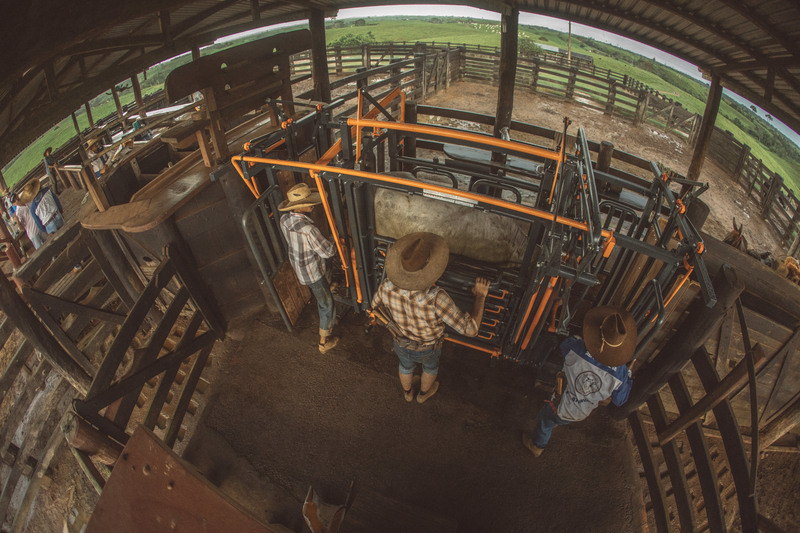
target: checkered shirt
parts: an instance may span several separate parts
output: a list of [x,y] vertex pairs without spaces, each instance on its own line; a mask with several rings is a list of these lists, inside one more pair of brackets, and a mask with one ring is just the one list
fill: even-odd
[[446,292],[438,286],[416,291],[401,290],[386,278],[379,287],[372,301],[372,307],[382,304],[388,307],[396,324],[407,338],[422,344],[433,344],[444,335],[445,323],[464,336],[473,337],[478,334],[478,326],[470,315],[460,310]]
[[322,259],[332,257],[336,251],[334,245],[323,237],[310,218],[301,213],[290,212],[283,215],[280,221],[281,229],[288,243],[290,262],[301,284],[308,285],[320,280],[325,275],[325,266]]

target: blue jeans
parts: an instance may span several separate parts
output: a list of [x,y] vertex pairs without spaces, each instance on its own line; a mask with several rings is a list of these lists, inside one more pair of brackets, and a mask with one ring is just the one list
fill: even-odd
[[56,213],[50,222],[46,226],[46,230],[48,234],[54,233],[64,225],[64,220],[62,214],[58,212]]
[[319,333],[321,337],[328,337],[331,333],[335,322],[336,314],[335,305],[328,281],[324,276],[320,280],[308,285],[317,301],[320,321]]
[[441,353],[441,346],[435,350],[432,346],[430,350],[422,351],[415,351],[405,348],[400,347],[395,340],[394,345],[394,350],[399,359],[399,370],[400,374],[407,375],[413,374],[415,363],[421,363],[423,367],[423,371],[430,375],[438,375],[439,362]]
[[535,429],[533,435],[533,443],[539,448],[544,448],[550,439],[553,428],[558,425],[565,425],[571,422],[562,419],[555,413],[551,403],[545,402],[535,418]]
[[27,234],[35,250],[38,250],[44,243],[47,236],[43,234],[39,231],[35,231],[34,235]]

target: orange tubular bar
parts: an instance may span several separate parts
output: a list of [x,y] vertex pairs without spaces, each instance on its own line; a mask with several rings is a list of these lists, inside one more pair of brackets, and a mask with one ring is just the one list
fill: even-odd
[[549,150],[524,145],[511,141],[506,141],[492,137],[466,132],[443,129],[439,127],[423,125],[363,119],[348,119],[347,124],[351,126],[380,128],[390,130],[436,135],[443,137],[466,141],[477,142],[493,147],[504,148],[552,160],[557,160],[559,155]]
[[[555,216],[548,212],[492,197],[485,196],[475,193],[457,190],[447,187],[430,184],[407,179],[336,167],[332,167],[309,163],[243,156],[233,156],[232,161],[254,162],[303,169],[313,173],[324,172],[330,172],[382,182],[439,192],[507,209],[538,218],[551,221],[555,218],[555,222],[580,230],[588,231],[588,224],[561,216]],[[613,236],[613,231],[605,229],[600,234],[605,238],[610,240]],[[324,194],[322,204],[326,203]]]
[[525,313],[523,321],[520,323],[520,327],[515,338],[514,344],[516,344],[519,340],[521,333],[528,318],[532,309],[535,300],[538,293],[538,289],[532,296],[529,302],[528,307]]
[[526,349],[532,337],[533,332],[536,328],[541,317],[550,298],[558,278],[554,276],[555,277],[551,277],[540,304],[529,328],[522,345],[522,350]]
[[445,337],[445,340],[461,345],[475,349],[489,354],[493,357],[499,357],[501,350],[499,349],[489,349],[477,346],[463,341],[448,337]]
[[357,296],[357,302],[360,303],[362,302],[362,293],[360,285],[359,278],[356,267],[356,256],[355,249],[351,247],[351,257],[353,268],[354,280],[356,288]]

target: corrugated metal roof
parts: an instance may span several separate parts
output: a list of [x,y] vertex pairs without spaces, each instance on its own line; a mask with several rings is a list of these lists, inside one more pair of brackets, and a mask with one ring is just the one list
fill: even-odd
[[[257,0],[258,20],[254,17],[251,0],[140,0],[122,3],[103,0],[64,0],[63,9],[51,10],[49,0],[28,0],[26,14],[37,14],[34,24],[6,16],[0,23],[0,112],[0,167],[43,131],[42,126],[65,117],[87,99],[153,63],[167,59],[170,53],[181,53],[225,35],[275,23],[306,18],[310,8],[330,10],[395,3],[389,0],[306,0],[298,3],[284,0]],[[467,4],[495,11],[517,6],[521,11],[551,16],[602,29],[648,44],[721,76],[725,86],[757,104],[800,133],[800,3],[796,0],[483,0],[470,0]],[[51,102],[43,73],[52,63],[60,90],[56,100]],[[88,78],[84,79],[79,62],[84,61]],[[162,33],[162,23],[170,28],[168,36]],[[14,136],[10,135],[11,125],[16,124]]]

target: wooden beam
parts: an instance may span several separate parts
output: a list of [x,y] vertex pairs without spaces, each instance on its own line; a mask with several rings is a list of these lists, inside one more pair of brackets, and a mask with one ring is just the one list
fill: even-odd
[[498,77],[499,83],[494,127],[493,136],[499,139],[501,128],[510,127],[513,108],[513,102],[517,62],[519,9],[513,7],[509,15],[503,15],[501,19],[501,53]]
[[[732,392],[737,391],[748,381],[747,358],[743,358],[729,374],[707,391],[706,395],[693,405],[691,409],[682,414],[658,434],[659,445],[663,446],[680,434],[691,424],[697,421],[708,412],[728,397]],[[766,361],[762,348],[758,343],[753,346],[756,371],[757,373]]]
[[24,302],[6,276],[0,276],[0,308],[22,334],[53,366],[62,377],[68,380],[73,387],[82,395],[89,389],[90,379],[77,362],[72,359],[56,341]]
[[225,0],[214,5],[196,14],[191,16],[172,27],[172,35],[175,40],[182,34],[189,30],[199,23],[218,12],[239,2],[241,0]]
[[[718,476],[705,439],[700,422],[696,422],[688,427],[686,433],[701,489],[710,531],[717,532],[726,532],[725,518],[718,486]],[[680,372],[670,377],[669,386],[680,413],[687,411],[691,408],[691,396],[682,374]]]
[[670,338],[666,345],[644,366],[636,372],[633,386],[628,401],[621,406],[609,408],[609,413],[618,420],[626,418],[649,398],[667,384],[673,376],[678,375],[694,353],[719,327],[727,311],[734,303],[746,286],[732,267],[725,265],[713,279],[713,288],[717,297],[717,303],[711,308],[707,308],[702,298],[695,299],[688,309],[688,316],[679,329]]
[[82,135],[81,132],[75,112],[72,112],[71,115],[73,122],[74,127],[79,138],[80,139]]
[[782,67],[795,68],[800,67],[800,59],[793,57],[771,59],[767,62],[761,61],[755,61],[731,62],[721,66],[711,68],[709,72],[720,74],[734,72],[741,72],[757,70],[763,70],[776,67]]
[[58,85],[52,61],[46,64],[44,68],[45,77],[47,88],[48,95],[51,102],[57,100],[58,96]]
[[649,434],[644,426],[641,413],[635,410],[628,419],[639,453],[647,482],[656,528],[658,533],[668,533],[670,521],[665,492],[659,474],[659,469],[650,444]]
[[261,16],[260,15],[260,9],[259,0],[250,0],[252,19],[255,21],[260,20]]
[[160,35],[156,34],[154,35],[128,36],[111,38],[98,40],[88,40],[84,42],[73,46],[63,51],[60,55],[64,56],[83,55],[81,56],[95,55],[112,51],[143,47],[159,47],[165,44],[164,37]]
[[[739,513],[742,524],[742,531],[754,531],[757,520],[757,503],[755,494],[750,494],[750,482],[751,468],[738,422],[733,411],[729,400],[725,399],[714,407],[714,416],[720,432],[731,473],[733,478],[739,504]],[[692,361],[703,386],[706,391],[712,391],[720,382],[719,377],[706,349],[703,347],[694,354]],[[694,531],[694,529],[688,529],[684,531]]]
[[138,113],[142,118],[146,118],[146,110],[144,109],[144,105],[142,93],[140,84],[138,78],[138,73],[130,77],[134,93]]
[[168,45],[172,44],[173,37],[172,39],[171,25],[170,14],[169,10],[159,11],[159,26],[164,42]]
[[[313,100],[327,102],[331,102],[331,92],[327,58],[324,12],[321,10],[315,9],[310,11],[309,24],[309,29],[311,33],[312,75],[314,90]],[[258,0],[250,0],[256,5],[258,5]]]
[[713,131],[722,95],[722,87],[720,75],[713,75],[712,81],[700,129],[690,165],[686,177],[687,179],[698,181],[699,179]]
[[87,100],[84,104],[86,114],[89,127],[90,128],[94,127],[94,122],[90,104]]
[[765,90],[764,99],[768,102],[772,102],[774,91],[775,80],[776,74],[774,66],[769,66],[767,73],[767,77],[765,86]]
[[[116,90],[116,86],[112,86],[111,89],[112,94],[119,119],[124,119],[124,114],[122,106],[119,97]],[[123,129],[126,127],[123,121]]]
[[759,430],[760,449],[765,449],[787,433],[800,424],[800,394],[788,408]]

